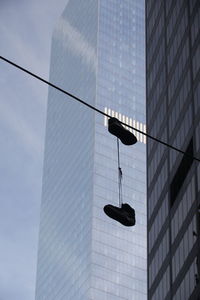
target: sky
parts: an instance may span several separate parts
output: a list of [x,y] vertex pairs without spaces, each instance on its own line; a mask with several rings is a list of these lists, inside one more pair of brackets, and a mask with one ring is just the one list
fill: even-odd
[[[40,209],[42,180],[43,157],[47,98],[48,89],[46,85],[0,60],[0,300],[34,300],[35,288]],[[3,56],[41,76],[48,80],[49,74],[51,39],[53,29],[68,0],[0,0],[0,56]]]

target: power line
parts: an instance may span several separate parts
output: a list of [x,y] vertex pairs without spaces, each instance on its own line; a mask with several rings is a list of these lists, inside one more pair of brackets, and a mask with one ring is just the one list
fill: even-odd
[[[2,56],[0,56],[0,59],[19,69],[24,72],[39,80],[52,87],[67,95],[72,98],[84,105],[109,118],[111,117],[111,116],[107,114],[93,106],[84,101],[72,94],[57,86],[37,75],[28,70],[13,62],[9,60]],[[121,124],[134,130],[157,142],[164,145],[189,157],[199,162],[200,162],[200,159],[197,158],[173,146],[154,137],[138,129],[131,126],[120,121]]]

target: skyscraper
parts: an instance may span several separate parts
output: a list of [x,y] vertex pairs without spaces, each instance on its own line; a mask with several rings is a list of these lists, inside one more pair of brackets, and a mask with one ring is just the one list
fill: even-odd
[[[148,133],[188,153],[192,156],[200,157],[200,42],[200,2],[196,0],[155,1],[146,0],[146,40],[147,98],[147,121]],[[168,299],[195,300],[200,299],[200,255],[200,216],[198,208],[200,203],[200,163],[158,143],[149,140],[147,150],[148,177],[147,181],[148,189],[147,194],[148,206],[148,300]]]
[[[123,201],[134,207],[136,212],[136,226],[128,228],[105,216],[103,208],[106,204],[118,205],[117,139],[107,131],[107,119],[50,87],[48,100],[43,185],[37,273],[36,300],[52,300],[67,299],[71,300],[102,299],[117,300],[128,299],[141,300],[146,298],[146,166],[145,137],[136,133],[139,142],[133,146],[120,145],[120,159],[123,176]],[[144,2],[140,0],[100,0],[69,0],[53,34],[51,56],[50,81],[79,97],[110,115],[116,117],[122,121],[145,132],[145,70],[144,45],[145,41],[144,30]]]

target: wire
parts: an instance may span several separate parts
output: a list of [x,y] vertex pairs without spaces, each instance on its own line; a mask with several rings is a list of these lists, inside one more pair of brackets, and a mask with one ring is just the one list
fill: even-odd
[[[98,109],[72,94],[57,86],[37,75],[28,70],[13,62],[9,60],[2,56],[0,56],[0,59],[19,69],[24,72],[39,80],[52,87],[67,95],[72,98],[84,105],[109,118],[111,117],[111,116]],[[134,130],[157,142],[166,146],[174,150],[183,154],[188,157],[200,162],[200,159],[193,156],[188,153],[181,150],[173,146],[154,137],[138,129],[131,126],[120,121],[121,124]]]

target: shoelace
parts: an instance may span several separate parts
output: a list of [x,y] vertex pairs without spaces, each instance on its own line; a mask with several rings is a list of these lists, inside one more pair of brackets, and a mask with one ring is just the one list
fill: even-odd
[[119,140],[117,137],[117,143],[118,159],[118,177],[119,193],[119,207],[121,207],[123,202],[122,199],[122,171],[120,165],[120,161],[119,146]]

